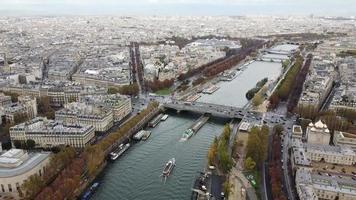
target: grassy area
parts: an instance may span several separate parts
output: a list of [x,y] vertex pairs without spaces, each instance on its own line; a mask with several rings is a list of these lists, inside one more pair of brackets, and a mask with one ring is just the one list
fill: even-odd
[[171,90],[170,88],[164,88],[166,89],[162,89],[155,92],[157,95],[170,95],[172,91]]
[[261,199],[261,192],[260,188],[261,180],[261,172],[255,169],[256,170],[248,171],[243,172],[243,173],[245,176],[249,181],[256,191],[256,194],[259,199]]

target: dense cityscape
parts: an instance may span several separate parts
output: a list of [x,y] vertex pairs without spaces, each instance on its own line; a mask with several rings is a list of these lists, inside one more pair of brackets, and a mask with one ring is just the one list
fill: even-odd
[[0,16],[0,200],[22,199],[55,200],[67,199],[98,200],[120,199],[129,200],[224,200],[352,200],[356,199],[356,18],[348,17],[303,15],[193,16],[65,16]]

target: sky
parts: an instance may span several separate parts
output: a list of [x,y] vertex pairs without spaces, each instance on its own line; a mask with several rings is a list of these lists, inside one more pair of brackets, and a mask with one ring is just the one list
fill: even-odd
[[283,15],[308,15],[312,14],[322,16],[356,16],[356,0],[0,0],[0,15],[21,15],[25,16],[32,15],[193,15]]

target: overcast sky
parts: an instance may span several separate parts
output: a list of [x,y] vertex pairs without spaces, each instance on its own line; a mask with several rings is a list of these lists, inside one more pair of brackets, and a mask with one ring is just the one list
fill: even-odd
[[0,0],[0,15],[307,15],[311,14],[320,15],[329,15],[352,16],[356,15],[356,0]]

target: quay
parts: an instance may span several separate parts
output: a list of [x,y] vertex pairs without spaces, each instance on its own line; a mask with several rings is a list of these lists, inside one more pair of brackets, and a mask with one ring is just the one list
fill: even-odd
[[190,129],[192,129],[195,134],[209,119],[209,116],[205,115],[202,115],[201,117],[194,122],[195,123],[191,125]]
[[148,124],[151,119],[160,114],[161,110],[161,107],[158,107],[152,111],[146,116],[138,123],[132,128],[122,137],[109,147],[105,152],[105,156],[107,157],[110,153],[111,152],[118,147],[118,145],[128,140],[133,137],[134,134],[141,130]]
[[155,127],[161,120],[163,116],[163,114],[159,114],[159,115],[154,118],[154,119],[149,122],[149,126],[151,127]]
[[219,87],[215,85],[211,85],[211,86],[203,90],[202,93],[207,94],[212,94],[213,93],[219,89]]
[[238,75],[240,72],[235,71],[235,70],[232,71],[224,72],[220,78],[221,81],[231,81],[235,79]]
[[196,94],[194,95],[189,96],[185,99],[187,100],[185,101],[194,102],[200,98],[201,96],[202,95]]

